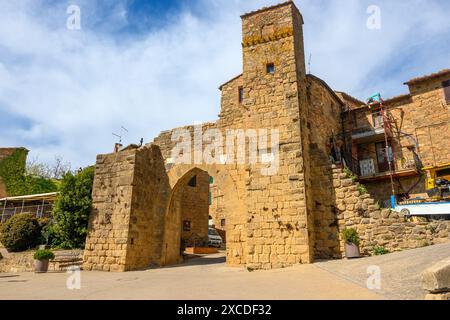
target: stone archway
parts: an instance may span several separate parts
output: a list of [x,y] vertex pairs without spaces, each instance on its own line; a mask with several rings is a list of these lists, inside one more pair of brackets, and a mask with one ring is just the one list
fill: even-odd
[[162,257],[163,265],[168,265],[181,262],[181,255],[185,245],[192,246],[201,245],[206,245],[208,238],[209,205],[208,201],[209,187],[209,173],[198,168],[193,168],[181,177],[172,188],[167,207],[165,216],[164,229],[163,252]]
[[[97,157],[93,196],[93,208],[89,223],[83,267],[87,270],[123,271],[147,268],[152,265],[166,265],[180,262],[180,241],[182,209],[173,205],[179,200],[180,188],[187,185],[193,176],[202,176],[208,187],[210,175],[220,188],[223,199],[220,208],[227,220],[226,228],[227,234],[227,264],[232,265],[246,265],[246,230],[245,181],[241,171],[223,166],[210,165],[200,166],[178,165],[167,170],[159,147],[154,144],[139,148],[128,148],[120,152]],[[205,221],[204,226],[207,237],[209,212],[206,210],[204,214]],[[202,198],[208,208],[208,188]]]
[[246,195],[245,182],[240,175],[240,171],[225,165],[201,165],[197,166],[191,165],[175,165],[168,170],[169,182],[173,193],[179,184],[185,184],[188,179],[199,172],[207,172],[214,182],[210,185],[211,197],[211,203],[209,213],[217,223],[224,222],[221,227],[226,235],[226,261],[229,266],[241,266],[246,264],[246,238],[247,236],[245,227],[247,211],[244,200]]

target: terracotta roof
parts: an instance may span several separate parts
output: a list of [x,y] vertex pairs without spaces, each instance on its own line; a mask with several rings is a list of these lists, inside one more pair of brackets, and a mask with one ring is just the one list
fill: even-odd
[[414,84],[428,80],[442,76],[449,75],[450,75],[450,69],[445,69],[438,72],[432,74],[414,78],[404,83],[405,85],[409,85]]
[[219,88],[219,90],[222,90],[222,87],[237,79],[243,75],[242,73],[238,75],[226,82],[222,84]]
[[241,18],[243,18],[259,13],[273,9],[281,7],[292,4],[295,6],[295,3],[291,0],[287,1],[282,3],[267,7],[264,7],[258,10],[254,11],[241,15]]

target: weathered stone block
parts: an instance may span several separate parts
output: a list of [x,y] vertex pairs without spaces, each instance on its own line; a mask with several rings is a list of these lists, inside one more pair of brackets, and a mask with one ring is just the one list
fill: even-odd
[[426,270],[422,274],[422,280],[423,288],[428,291],[432,293],[437,293],[446,291],[450,291],[450,258],[441,261]]

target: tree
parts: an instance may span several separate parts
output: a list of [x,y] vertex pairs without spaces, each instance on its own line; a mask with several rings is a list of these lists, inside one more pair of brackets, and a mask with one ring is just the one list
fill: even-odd
[[71,171],[71,166],[70,162],[64,161],[64,157],[57,155],[54,158],[54,162],[49,164],[39,162],[37,157],[32,158],[27,162],[26,169],[26,174],[30,176],[40,177],[47,179],[61,179],[67,173]]
[[84,246],[87,233],[88,221],[92,203],[92,189],[94,174],[94,167],[89,167],[74,175],[70,172],[65,174],[61,182],[60,188],[60,192],[55,203],[53,214],[54,219],[53,232],[53,244],[65,248],[83,248]]

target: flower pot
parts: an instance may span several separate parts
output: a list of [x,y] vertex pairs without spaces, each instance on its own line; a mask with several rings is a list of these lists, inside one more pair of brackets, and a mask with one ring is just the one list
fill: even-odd
[[346,244],[345,242],[345,252],[346,258],[350,259],[353,258],[359,258],[360,256],[360,250],[358,245],[351,243],[347,242]]
[[35,272],[38,273],[46,273],[48,271],[49,261],[50,260],[47,259],[43,260],[35,260]]

